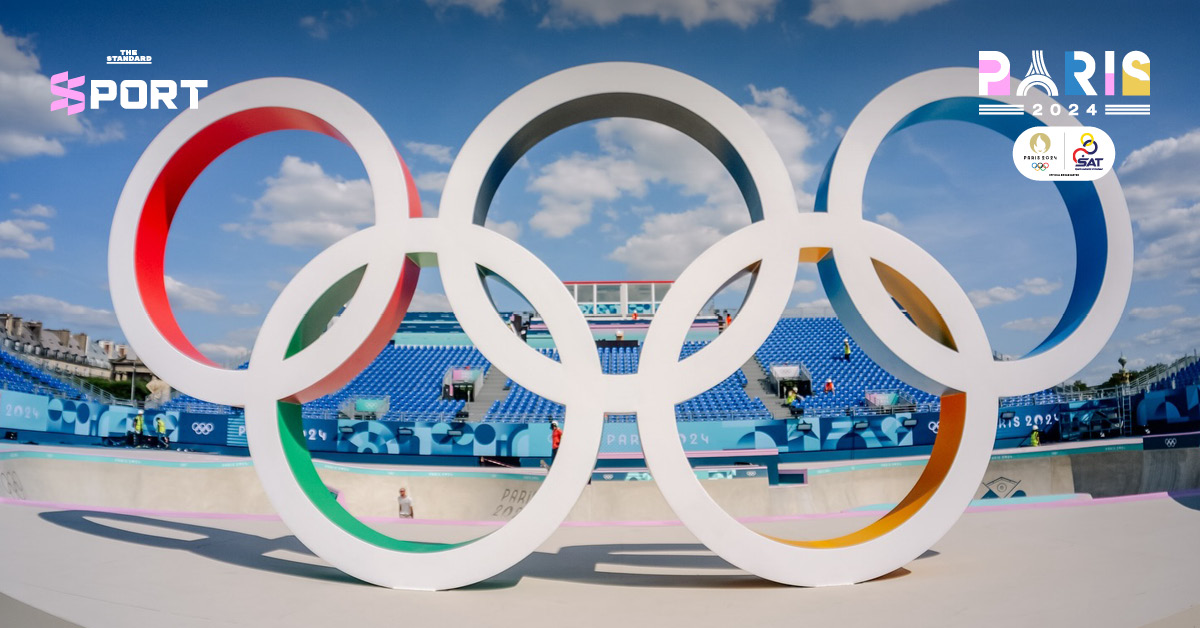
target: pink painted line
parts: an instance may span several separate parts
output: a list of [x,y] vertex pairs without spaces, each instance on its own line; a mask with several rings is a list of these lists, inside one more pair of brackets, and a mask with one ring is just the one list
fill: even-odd
[[[689,451],[684,454],[689,458],[726,457],[743,455],[750,456],[764,456],[777,457],[779,453],[777,449],[746,449],[742,450],[717,450]],[[597,454],[599,459],[640,459],[644,457],[642,452],[613,452]],[[602,472],[606,470],[597,469]]]

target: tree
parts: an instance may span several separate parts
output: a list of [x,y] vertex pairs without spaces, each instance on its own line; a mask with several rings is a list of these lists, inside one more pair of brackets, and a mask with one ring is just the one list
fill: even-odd
[[1097,387],[1101,388],[1116,387],[1122,385],[1127,382],[1132,382],[1146,374],[1156,369],[1160,369],[1165,366],[1161,364],[1152,365],[1140,370],[1131,370],[1127,371],[1128,376],[1127,379],[1121,371],[1114,372],[1107,381]]

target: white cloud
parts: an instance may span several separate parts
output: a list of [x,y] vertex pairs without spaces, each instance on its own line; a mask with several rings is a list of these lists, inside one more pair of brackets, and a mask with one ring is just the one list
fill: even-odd
[[901,221],[893,213],[885,212],[875,216],[874,221],[879,224],[894,230],[899,230],[903,227]]
[[602,26],[615,23],[627,17],[657,18],[662,22],[678,21],[687,29],[709,22],[730,22],[744,28],[762,20],[771,20],[778,0],[608,0],[600,2],[593,0],[550,0],[548,10],[542,21],[542,26],[567,27],[589,24]]
[[970,291],[968,295],[973,305],[977,308],[982,308],[1001,303],[1014,301],[1019,299],[1023,296],[1023,292],[1017,288],[997,286],[986,290],[978,290]]
[[1200,203],[1187,208],[1175,208],[1162,210],[1135,220],[1139,250],[1135,256],[1134,268],[1135,276],[1141,279],[1155,279],[1177,274],[1182,276],[1185,272],[1200,266]]
[[1029,317],[1006,322],[1002,324],[1002,328],[1017,331],[1038,331],[1052,329],[1058,318],[1051,316],[1036,318]]
[[447,146],[441,145],[417,142],[406,142],[405,147],[409,150],[415,153],[426,157],[440,164],[447,165],[453,163],[453,149]]
[[872,21],[894,21],[906,15],[914,14],[948,2],[950,0],[814,0],[807,20],[825,27],[833,27],[846,20],[857,24]]
[[167,294],[174,306],[182,310],[215,313],[219,311],[220,302],[224,301],[224,297],[215,291],[209,289],[192,286],[177,280],[166,274],[164,281]]
[[526,188],[541,195],[538,202],[541,208],[530,220],[530,226],[547,237],[560,238],[569,235],[576,229],[590,222],[593,208],[597,201],[615,201],[627,193],[639,198],[645,195],[647,188],[647,178],[635,162],[610,156],[593,156],[577,153],[544,166]]
[[94,143],[118,140],[124,137],[123,128],[116,122],[97,132],[86,118],[87,113],[68,115],[65,109],[49,111],[51,98],[49,77],[41,72],[40,60],[34,52],[31,39],[7,35],[0,29],[0,162],[41,155],[60,156],[66,153],[65,143],[79,138]]
[[798,302],[793,304],[785,310],[784,316],[791,317],[826,317],[835,316],[834,311],[828,299],[819,299],[814,301],[802,302]]
[[367,11],[365,3],[359,7],[350,7],[336,11],[324,10],[320,14],[304,16],[299,20],[299,24],[312,38],[320,40],[327,40],[333,31],[352,28],[358,23]]
[[30,319],[44,319],[51,324],[116,327],[117,322],[113,311],[70,303],[48,296],[32,294],[22,294],[0,300],[0,309]]
[[298,24],[311,36],[316,39],[323,40],[329,39],[328,25],[322,20],[315,16],[303,16]]
[[1155,329],[1135,337],[1135,341],[1148,345],[1155,345],[1170,341],[1173,346],[1179,347],[1194,346],[1195,342],[1200,341],[1200,316],[1193,316],[1174,319],[1168,326]]
[[223,336],[214,341],[198,343],[197,348],[208,357],[227,366],[233,366],[244,362],[249,358],[250,348],[258,337],[260,327],[251,327],[232,329],[225,332]]
[[24,209],[14,209],[13,213],[19,217],[34,218],[52,218],[56,216],[56,211],[54,208],[40,204],[36,204]]
[[625,264],[637,278],[660,279],[669,279],[678,275],[693,259],[725,235],[750,222],[744,207],[725,206],[721,207],[702,207],[682,212],[657,214],[648,218],[642,223],[641,232],[632,236],[609,255],[611,259]]
[[443,12],[452,7],[460,7],[468,9],[486,17],[500,15],[502,6],[504,0],[425,0],[426,4],[439,12]]
[[486,222],[486,227],[493,230],[514,241],[517,241],[521,232],[521,226],[515,221],[494,221],[489,218]]
[[229,307],[229,311],[233,314],[239,316],[250,316],[257,315],[261,310],[258,305],[251,303],[240,303],[238,304],[231,304]]
[[1200,168],[1200,128],[1177,137],[1165,138],[1131,152],[1119,168],[1123,187],[1136,228],[1135,276],[1140,279],[1154,279],[1176,275],[1187,280],[1186,274],[1200,266],[1200,180],[1194,175]]
[[[784,87],[762,90],[757,89],[754,85],[749,85],[753,103],[742,106],[764,130],[783,159],[792,180],[798,199],[803,206],[812,207],[812,197],[804,193],[801,186],[816,174],[818,165],[804,159],[804,154],[814,143],[814,134],[802,119],[810,117],[808,111],[796,101]],[[823,129],[828,126],[820,120],[824,116],[818,116],[814,126]]]
[[417,175],[414,179],[415,184],[419,190],[429,192],[436,194],[440,194],[444,187],[448,172],[442,171],[440,172],[428,172]]
[[1196,162],[1200,155],[1200,129],[1195,129],[1177,137],[1171,137],[1155,141],[1145,147],[1132,151],[1119,167],[1123,188],[1132,210],[1139,214],[1200,202],[1200,183],[1194,175]]
[[365,179],[348,180],[339,176],[326,174],[319,164],[307,162],[296,156],[286,156],[281,165],[278,176],[266,178],[266,189],[254,204],[248,222],[222,225],[223,229],[240,233],[249,238],[259,237],[275,244],[298,247],[313,246],[325,246],[349,235],[373,220],[373,197],[369,182]]
[[1176,305],[1164,305],[1166,306],[1148,307],[1139,307],[1130,309],[1129,314],[1130,318],[1138,320],[1145,320],[1161,318],[1167,316],[1173,316],[1183,313],[1183,307]]
[[38,233],[48,230],[48,225],[41,221],[22,218],[0,221],[0,258],[13,259],[26,259],[30,257],[30,251],[41,250],[54,250],[54,242],[52,237],[47,235],[39,237]]
[[[677,212],[653,214],[653,209],[640,204],[634,208],[635,215],[644,216],[640,229],[609,254],[609,258],[625,264],[634,277],[662,279],[676,276],[686,263],[723,236],[749,223],[749,216],[739,189],[718,159],[685,135],[664,125],[627,118],[606,119],[594,124],[600,155],[575,153],[542,167],[526,188],[540,195],[540,208],[529,225],[549,237],[563,237],[591,221],[596,204],[644,198],[652,184],[667,184],[684,196],[695,198],[692,208]],[[743,107],[764,129],[784,159],[803,206],[811,207],[811,199],[801,191],[801,186],[815,175],[817,168],[803,157],[815,138],[803,119],[812,117],[784,88],[762,89],[750,85],[752,102]]]
[[1021,285],[1021,289],[1030,294],[1041,296],[1047,295],[1055,292],[1062,287],[1062,282],[1051,282],[1043,278],[1038,277],[1024,280]]
[[1062,282],[1051,282],[1042,277],[1024,279],[1021,284],[1013,287],[997,286],[984,290],[973,290],[968,292],[968,296],[975,307],[980,309],[1001,303],[1016,301],[1030,294],[1041,296],[1048,295],[1062,288]]
[[418,289],[414,293],[408,311],[424,311],[445,312],[451,310],[449,302],[445,295],[440,293],[430,293]]
[[249,357],[250,350],[245,346],[215,343],[200,343],[196,346],[203,354],[218,361],[241,360]]
[[167,294],[171,301],[173,306],[183,310],[210,313],[219,313],[227,311],[237,316],[250,316],[258,314],[260,310],[258,306],[250,303],[234,304],[227,304],[224,296],[213,290],[190,285],[166,275],[164,281]]
[[818,285],[815,280],[801,279],[795,282],[793,286],[793,293],[807,293],[815,291]]

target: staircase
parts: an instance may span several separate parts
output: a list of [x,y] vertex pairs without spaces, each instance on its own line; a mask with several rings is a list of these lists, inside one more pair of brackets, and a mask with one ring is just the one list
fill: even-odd
[[504,387],[508,379],[507,375],[502,372],[493,364],[489,369],[482,382],[476,390],[475,400],[464,405],[464,409],[469,415],[468,421],[482,421],[485,415],[494,402],[507,396],[509,392]]
[[746,394],[752,398],[757,397],[761,399],[773,418],[780,419],[790,418],[790,411],[782,406],[780,401],[769,388],[768,377],[755,358],[751,357],[741,369],[746,376],[747,382],[745,389]]

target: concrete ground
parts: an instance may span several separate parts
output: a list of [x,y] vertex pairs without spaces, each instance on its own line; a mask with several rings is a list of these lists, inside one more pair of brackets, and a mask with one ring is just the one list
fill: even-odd
[[[681,526],[564,526],[534,555],[489,581],[456,592],[422,593],[386,590],[353,580],[309,554],[279,521],[214,518],[185,518],[53,509],[13,504],[0,505],[0,591],[13,600],[0,599],[0,626],[85,626],[362,626],[431,625],[552,627],[673,625],[688,626],[1017,626],[1200,626],[1200,496],[1194,492],[1032,505],[1017,509],[970,512],[926,555],[885,578],[855,586],[814,589],[783,587],[745,574],[712,555]],[[818,533],[843,529],[853,517],[806,520]],[[426,526],[420,536],[458,535],[453,526]],[[755,524],[758,530],[784,532],[788,522]],[[411,526],[392,525],[391,532],[417,533]]]

